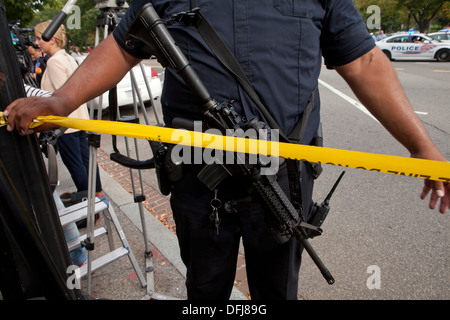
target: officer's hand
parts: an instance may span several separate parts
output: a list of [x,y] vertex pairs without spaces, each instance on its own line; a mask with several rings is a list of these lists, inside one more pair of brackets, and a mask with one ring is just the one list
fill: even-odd
[[43,124],[33,129],[29,128],[32,121],[41,115],[66,115],[63,107],[64,103],[61,99],[55,96],[50,97],[31,97],[18,99],[11,103],[4,111],[4,116],[7,117],[7,130],[9,131],[18,130],[21,135],[29,134],[35,131],[38,132],[57,128],[57,126],[50,124]]
[[[439,210],[442,214],[446,213],[450,206],[450,185],[448,182],[428,180],[425,180],[424,187],[420,196],[422,200],[426,198],[429,193],[431,192],[429,203],[430,209],[434,209],[440,198],[440,203]],[[439,151],[436,147],[432,147],[423,152],[411,155],[411,157],[431,160],[442,161],[447,162],[447,160]]]
[[434,209],[439,199],[440,199],[440,203],[439,210],[442,214],[446,213],[450,206],[450,183],[446,182],[427,180],[425,180],[424,187],[420,196],[422,200],[426,198],[431,190],[431,194],[429,204],[430,209]]

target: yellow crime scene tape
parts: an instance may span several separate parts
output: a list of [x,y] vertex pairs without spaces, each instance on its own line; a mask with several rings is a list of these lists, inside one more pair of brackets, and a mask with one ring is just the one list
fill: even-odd
[[[36,127],[46,122],[65,127],[104,134],[115,135],[181,145],[244,153],[255,154],[301,160],[318,163],[371,171],[439,181],[450,182],[450,163],[446,162],[370,153],[287,143],[226,136],[155,126],[103,120],[88,120],[54,116],[39,116],[29,127]],[[6,125],[6,119],[0,111],[0,126]]]

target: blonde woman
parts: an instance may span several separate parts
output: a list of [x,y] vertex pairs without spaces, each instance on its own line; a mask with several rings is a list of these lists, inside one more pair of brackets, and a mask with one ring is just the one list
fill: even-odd
[[[46,29],[51,21],[49,20],[35,26],[36,43],[42,51],[50,56],[47,63],[47,67],[42,77],[41,84],[41,89],[51,92],[51,93],[60,88],[69,78],[78,66],[75,60],[66,52],[64,48],[66,44],[66,32],[63,24],[61,25],[52,38],[47,42],[42,39],[42,34]],[[59,151],[63,162],[69,171],[74,182],[78,192],[87,192],[88,186],[89,148],[85,132],[73,129],[68,129],[62,137],[58,138],[57,145]],[[89,114],[86,104],[83,104],[68,116],[70,117],[84,119],[89,119]],[[97,169],[96,186],[96,195],[101,196],[102,187]]]
[[[36,43],[42,51],[50,56],[47,62],[47,67],[41,79],[41,89],[52,93],[61,87],[68,79],[79,65],[76,62],[64,49],[66,42],[66,33],[63,25],[59,28],[51,39],[47,42],[42,39],[42,34],[51,22],[50,20],[35,26],[34,30],[36,37]],[[57,147],[61,157],[73,180],[78,192],[87,192],[88,187],[89,159],[89,148],[85,131],[71,129],[67,129],[64,134],[57,139]],[[87,259],[84,248],[77,248],[70,252],[71,258],[73,263],[80,266],[86,263]],[[66,241],[70,241],[79,236],[80,234],[75,222],[63,229],[65,235]],[[86,104],[83,104],[72,112],[69,117],[85,119],[89,119],[89,115]],[[102,187],[97,167],[96,186],[96,195],[101,196]],[[58,210],[64,208],[63,202],[56,192],[54,192],[54,198]]]

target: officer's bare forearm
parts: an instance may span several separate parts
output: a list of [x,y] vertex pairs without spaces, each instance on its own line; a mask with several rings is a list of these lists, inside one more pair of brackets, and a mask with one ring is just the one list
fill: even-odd
[[64,97],[66,110],[68,114],[82,104],[98,96],[104,92],[110,89],[119,82],[130,69],[140,61],[126,53],[117,43],[111,34],[107,39],[103,40],[90,54],[63,86],[59,90],[55,91],[53,95],[57,97]]
[[432,152],[437,155],[437,151],[422,123],[415,113],[408,100],[395,71],[391,63],[376,46],[373,50],[360,58],[346,65],[335,68],[338,72],[348,83],[358,98],[365,106],[380,122],[391,134],[395,138],[410,152],[412,156],[418,156]]
[[[357,60],[336,69],[352,88],[358,98],[366,107],[380,122],[410,153],[412,157],[442,161],[447,160],[431,140],[424,126],[415,113],[409,102],[391,63],[377,47]],[[450,206],[450,185],[441,181],[431,181],[425,180],[424,186],[421,196],[422,200],[431,192],[429,203],[429,208],[434,209],[440,199],[439,211],[444,214]]]

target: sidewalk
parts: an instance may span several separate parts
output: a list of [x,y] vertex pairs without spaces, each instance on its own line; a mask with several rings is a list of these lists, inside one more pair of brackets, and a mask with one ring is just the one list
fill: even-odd
[[[109,155],[99,147],[97,162],[99,166],[103,188],[103,194],[109,200],[118,218],[122,228],[137,261],[146,279],[147,279],[146,269],[145,246],[140,215],[140,205],[143,210],[149,245],[153,254],[153,275],[155,292],[161,295],[176,299],[186,299],[185,277],[186,269],[180,257],[175,227],[168,199],[159,193],[156,186],[151,186],[143,181],[145,200],[140,204],[134,202],[132,186],[129,169],[109,160]],[[128,258],[125,256],[96,271],[92,275],[91,295],[95,298],[118,300],[139,300],[148,298],[147,289],[143,288]],[[247,300],[248,294],[244,254],[239,254],[235,284],[231,300]],[[58,155],[58,163],[60,183],[57,189],[58,193],[71,192],[75,191],[73,183],[67,170]],[[106,236],[95,240],[95,250],[91,252],[94,258],[101,256],[110,250]],[[134,179],[136,193],[140,192],[137,170],[131,170],[136,173]],[[87,289],[87,281],[85,276],[80,284],[83,291]],[[120,244],[120,239],[114,229],[115,245]],[[103,215],[96,223],[96,227],[103,225]],[[80,229],[81,234],[85,233],[86,229]]]

